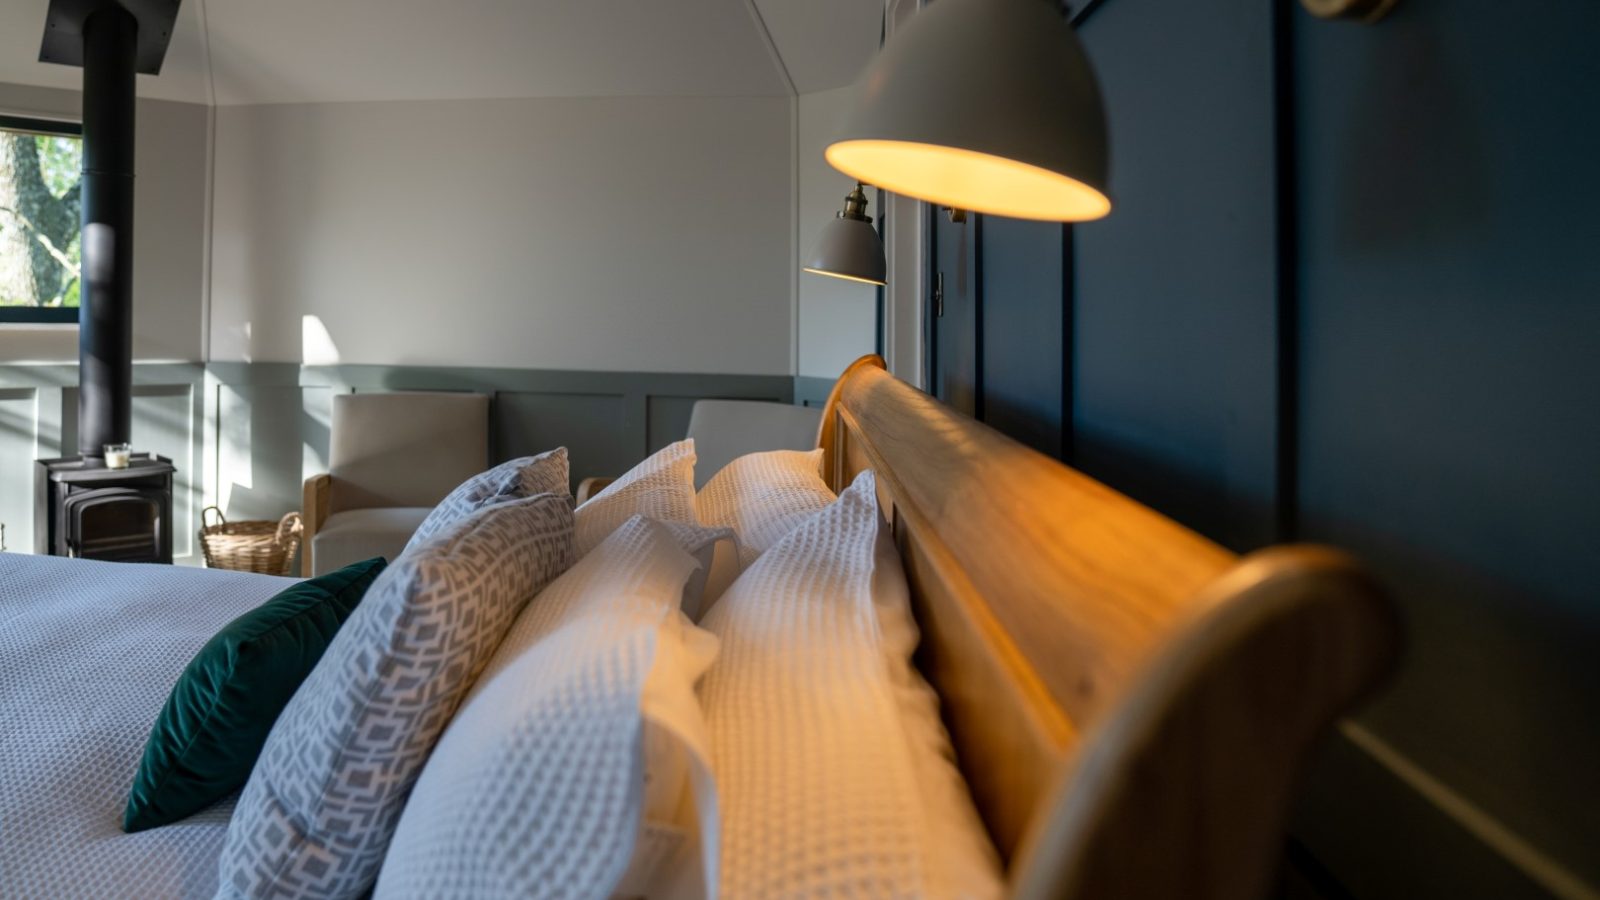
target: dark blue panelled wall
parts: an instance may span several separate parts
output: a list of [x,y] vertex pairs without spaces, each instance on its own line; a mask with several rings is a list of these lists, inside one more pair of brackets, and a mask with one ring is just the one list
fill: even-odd
[[1397,595],[1409,633],[1408,657],[1390,689],[1339,731],[1308,777],[1293,824],[1284,894],[1297,897],[1600,897],[1600,4],[1589,0],[1404,0],[1376,26],[1314,20],[1290,0],[1101,0],[1080,13],[1079,32],[1103,84],[1113,139],[1113,215],[1075,228],[978,217],[961,226],[934,215],[932,268],[946,273],[948,319],[930,321],[933,389],[992,424],[1240,551],[1287,539],[1335,543],[1363,557]]
[[1267,2],[1184,2],[1109,0],[1082,27],[1085,44],[1100,78],[1113,129],[1113,216],[1075,230],[1077,280],[1072,414],[1077,464],[1234,549],[1258,546],[1271,540],[1276,469],[1275,221],[1272,15]]

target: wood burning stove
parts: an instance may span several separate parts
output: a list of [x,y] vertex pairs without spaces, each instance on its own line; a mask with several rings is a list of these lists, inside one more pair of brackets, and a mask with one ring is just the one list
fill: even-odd
[[127,469],[110,469],[94,458],[67,458],[36,461],[35,473],[35,552],[42,554],[112,561],[171,563],[173,558],[172,523],[172,481],[176,470],[169,460],[153,454],[134,455]]

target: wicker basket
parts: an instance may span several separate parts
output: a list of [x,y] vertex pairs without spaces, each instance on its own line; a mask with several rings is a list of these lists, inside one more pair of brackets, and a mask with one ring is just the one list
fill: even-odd
[[[290,512],[276,523],[264,520],[227,521],[218,507],[210,506],[202,511],[202,529],[198,533],[207,567],[275,575],[289,575],[291,564],[299,545],[304,530],[299,512]],[[211,516],[214,512],[216,521],[212,523]]]

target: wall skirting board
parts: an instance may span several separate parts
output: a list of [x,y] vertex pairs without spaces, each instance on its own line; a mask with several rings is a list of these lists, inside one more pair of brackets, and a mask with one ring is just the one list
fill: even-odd
[[[302,478],[326,469],[331,398],[335,392],[409,390],[476,391],[491,396],[491,453],[497,461],[565,445],[571,452],[574,478],[619,474],[652,451],[683,436],[694,401],[704,398],[749,399],[784,403],[825,399],[831,380],[782,376],[395,366],[303,366],[293,363],[147,363],[135,365],[133,444],[172,458],[179,468],[175,499],[175,555],[182,563],[199,564],[195,538],[201,508],[216,503],[229,518],[276,518],[300,507]],[[0,518],[8,550],[31,551],[33,460],[76,446],[77,369],[75,365],[0,365]]]

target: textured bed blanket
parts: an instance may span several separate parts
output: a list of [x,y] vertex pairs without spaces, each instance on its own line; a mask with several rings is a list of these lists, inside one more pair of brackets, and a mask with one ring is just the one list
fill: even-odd
[[0,553],[0,898],[210,897],[215,890],[217,862],[234,802],[231,798],[182,822],[129,836],[120,830],[120,819],[146,738],[175,680],[199,648],[227,622],[293,583],[293,579],[170,566],[95,562]]

